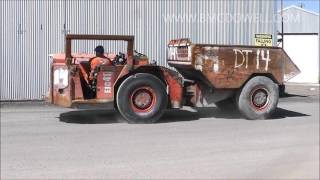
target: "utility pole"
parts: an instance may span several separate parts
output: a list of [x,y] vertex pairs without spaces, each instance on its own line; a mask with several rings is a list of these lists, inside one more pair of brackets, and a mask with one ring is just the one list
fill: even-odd
[[283,15],[283,0],[281,0],[281,27],[282,31],[281,35],[282,37],[282,48],[284,48],[284,30]]
[[300,2],[299,4],[298,2],[298,6],[301,8],[304,8],[305,4],[304,6],[304,3]]

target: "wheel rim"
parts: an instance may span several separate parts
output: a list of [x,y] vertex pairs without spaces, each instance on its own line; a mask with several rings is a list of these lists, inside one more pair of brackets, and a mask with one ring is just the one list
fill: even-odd
[[149,112],[153,109],[156,102],[156,95],[153,89],[150,87],[144,86],[146,87],[140,87],[134,90],[131,94],[130,99],[130,103],[133,110],[137,113],[144,113]]
[[251,104],[255,109],[260,111],[261,110],[265,109],[269,104],[270,99],[269,95],[269,91],[266,88],[262,87],[257,87],[253,89],[250,94]]

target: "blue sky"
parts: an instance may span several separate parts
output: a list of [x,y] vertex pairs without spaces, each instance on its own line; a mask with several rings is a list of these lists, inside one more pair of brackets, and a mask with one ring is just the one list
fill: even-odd
[[[304,9],[318,13],[319,13],[319,6],[320,6],[319,2],[320,0],[284,0],[284,7],[287,7],[291,5],[297,5],[297,6],[302,3],[304,5]],[[281,1],[279,0],[279,5]],[[280,5],[278,6],[279,8],[280,10]]]

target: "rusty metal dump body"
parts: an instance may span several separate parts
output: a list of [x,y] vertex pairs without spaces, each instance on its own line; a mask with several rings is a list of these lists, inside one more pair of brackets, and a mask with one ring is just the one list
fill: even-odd
[[267,76],[274,80],[279,86],[289,79],[301,72],[285,52],[282,48],[274,47],[243,46],[231,45],[199,44],[193,44],[187,39],[170,40],[168,47],[168,64],[171,66],[176,68],[178,72],[182,74],[184,78],[203,82],[215,88],[239,88],[252,76],[260,74]]

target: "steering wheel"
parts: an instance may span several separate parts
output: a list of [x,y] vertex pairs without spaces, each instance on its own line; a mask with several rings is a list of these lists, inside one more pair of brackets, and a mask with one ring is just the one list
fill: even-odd
[[127,62],[127,58],[126,58],[124,53],[119,52],[116,56],[113,61],[112,60],[113,65],[125,65]]

